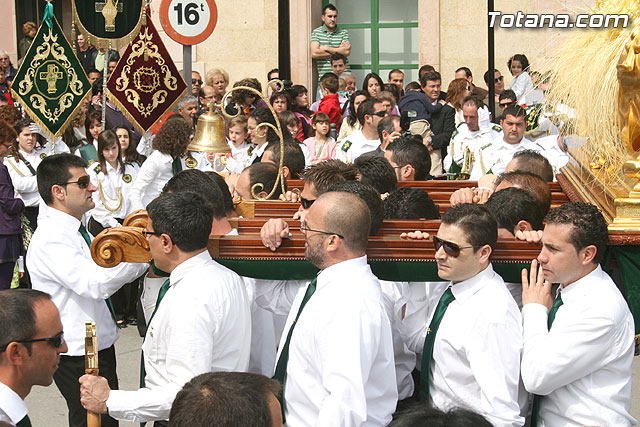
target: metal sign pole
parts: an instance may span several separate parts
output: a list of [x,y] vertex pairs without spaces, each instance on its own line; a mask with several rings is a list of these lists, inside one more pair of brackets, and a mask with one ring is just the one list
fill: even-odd
[[183,78],[187,84],[188,92],[189,96],[192,92],[192,45],[183,45]]
[[102,130],[106,130],[106,93],[108,74],[108,68],[109,48],[105,48],[104,59],[103,79],[102,92]]

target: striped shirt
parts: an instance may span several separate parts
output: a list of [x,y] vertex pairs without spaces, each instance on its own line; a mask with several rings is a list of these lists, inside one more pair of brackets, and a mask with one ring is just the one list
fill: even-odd
[[[346,29],[341,29],[337,26],[334,32],[329,32],[324,25],[312,30],[311,38],[311,42],[317,42],[322,46],[327,46],[337,48],[344,41],[350,43],[348,33]],[[330,59],[317,59],[318,78],[320,78],[326,73],[332,71],[331,66]]]

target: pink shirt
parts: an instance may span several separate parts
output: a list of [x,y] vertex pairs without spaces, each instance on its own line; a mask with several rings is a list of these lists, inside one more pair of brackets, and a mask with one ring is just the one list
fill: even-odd
[[316,137],[310,137],[305,140],[304,143],[307,147],[309,151],[311,157],[311,161],[322,161],[336,158],[336,149],[337,143],[332,137],[328,137],[326,141],[323,145],[316,145]]

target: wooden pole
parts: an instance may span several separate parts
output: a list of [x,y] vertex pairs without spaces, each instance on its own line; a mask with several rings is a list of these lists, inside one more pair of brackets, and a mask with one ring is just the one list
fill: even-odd
[[[92,321],[86,321],[85,324],[86,333],[85,340],[85,373],[89,375],[98,376],[99,374],[98,353],[98,349],[96,331],[96,324]],[[87,411],[87,427],[101,427],[101,418],[99,414]]]

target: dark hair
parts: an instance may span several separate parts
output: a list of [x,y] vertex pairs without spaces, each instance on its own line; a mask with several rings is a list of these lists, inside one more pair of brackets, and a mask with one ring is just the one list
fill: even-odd
[[378,191],[373,187],[364,183],[356,181],[346,181],[332,186],[329,191],[332,192],[336,191],[354,194],[364,201],[368,208],[369,209],[371,221],[370,225],[369,236],[373,236],[377,234],[383,223],[384,215],[384,208],[382,200]]
[[338,11],[336,7],[333,4],[329,3],[324,6],[322,11],[322,15],[325,15],[327,10],[335,11],[336,12]]
[[417,220],[420,219],[436,219],[440,218],[439,209],[427,192],[421,189],[408,187],[402,187],[391,192],[384,202],[385,215],[385,219]]
[[411,81],[413,82],[409,82],[405,87],[405,92],[412,90],[420,90],[421,88],[420,83],[416,81]]
[[[299,176],[305,168],[305,159],[300,144],[296,141],[285,141],[284,146],[284,156],[283,165],[289,169],[291,179],[299,179]],[[269,152],[271,153],[271,160],[278,168],[280,161],[280,142],[273,141],[275,142],[269,142],[265,149],[264,153]]]
[[551,192],[548,183],[539,176],[533,173],[524,171],[515,171],[502,174],[496,182],[496,187],[500,185],[503,182],[507,182],[515,186],[526,190],[538,200],[543,208],[543,215],[548,212],[551,204]]
[[[257,122],[257,126],[263,123],[268,123],[274,126],[276,126],[275,120],[269,109],[265,107],[260,107],[252,110],[247,118],[252,118]],[[267,141],[279,141],[279,138],[276,132],[269,126],[263,124],[262,128],[267,129]]]
[[[282,192],[280,184],[276,185],[276,181],[278,176],[278,167],[272,163],[266,162],[259,162],[251,165],[244,170],[248,170],[250,184],[249,185],[250,190],[255,184],[260,183],[264,186],[260,190],[260,186],[256,188],[256,195],[257,194],[264,190],[268,195],[273,189],[276,186],[275,192],[269,199],[277,200]],[[285,190],[286,188],[286,180],[285,182]]]
[[234,426],[271,427],[273,422],[271,415],[269,400],[270,394],[277,399],[281,392],[280,382],[262,375],[242,372],[209,372],[194,377],[178,392],[171,408],[169,426],[174,427]]
[[420,77],[426,73],[430,72],[434,72],[436,71],[434,67],[430,65],[426,64],[419,68],[418,75],[420,80],[421,80]]
[[309,93],[306,87],[302,85],[294,85],[289,89],[289,93],[291,100],[290,112],[299,113],[308,118],[312,116],[313,112],[308,107],[301,107],[296,104],[296,99],[299,95],[305,93]]
[[540,203],[530,192],[520,188],[514,187],[509,187],[493,193],[484,205],[490,210],[497,221],[498,227],[507,230],[515,235],[516,227],[519,221],[524,220],[528,222],[534,230],[541,230],[543,226],[542,222],[544,217],[543,208]]
[[461,67],[457,69],[456,68],[455,73],[457,73],[460,71],[464,71],[467,78],[472,77],[472,73],[470,69],[467,67]]
[[514,91],[510,89],[505,89],[499,96],[499,101],[501,101],[507,99],[511,99],[513,103],[517,103],[517,96]]
[[331,204],[330,208],[326,210],[323,223],[324,229],[343,236],[343,243],[350,249],[355,252],[365,252],[367,245],[371,227],[371,214],[369,209],[363,198],[350,192],[342,191],[330,191],[319,196],[316,203],[322,199],[331,199]]
[[377,74],[373,72],[369,73],[364,77],[362,89],[368,92],[368,81],[372,78],[376,79],[378,82],[380,89],[380,91],[382,91],[384,87],[384,83],[380,76]]
[[67,153],[62,153],[45,157],[38,167],[36,172],[38,189],[40,196],[47,205],[51,205],[53,201],[51,190],[54,185],[59,185],[65,183],[71,178],[72,174],[69,169],[72,168],[85,168],[89,166],[86,161],[80,157]]
[[529,172],[539,176],[547,182],[552,182],[554,177],[553,168],[548,160],[544,155],[532,150],[524,150],[516,152],[513,156],[513,159],[518,159],[516,171]]
[[529,62],[527,58],[524,54],[515,54],[509,59],[507,63],[510,72],[511,70],[512,62],[514,61],[518,61],[521,63],[522,67],[522,72],[524,72],[528,71],[529,66]]
[[335,184],[347,181],[355,181],[357,178],[358,170],[354,165],[346,163],[336,159],[330,159],[325,161],[312,165],[305,169],[301,176],[305,183],[313,184],[316,192],[318,196],[328,191],[330,187],[334,186]]
[[399,87],[398,86],[392,83],[386,83],[383,87],[381,93],[386,92],[390,92],[393,97],[396,105],[399,101],[401,96]]
[[267,79],[268,81],[272,80],[271,74],[272,75],[274,73],[278,73],[279,75],[279,69],[277,68],[273,68],[275,69],[271,69],[267,74]]
[[124,156],[124,161],[127,163],[136,163],[140,166],[146,160],[146,156],[142,155],[137,152],[137,143],[134,139],[131,130],[125,126],[115,126],[114,130],[117,136],[117,131],[121,129],[127,131],[129,138],[129,146],[125,150],[123,154]]
[[[241,105],[242,106],[246,97],[254,96],[254,104],[259,97],[254,93],[244,89],[240,89],[231,93],[233,103],[237,106],[236,110],[242,111]],[[234,83],[233,87],[244,86],[252,88],[258,91],[258,92],[262,92],[262,87],[260,82],[255,78],[246,78]]]
[[102,73],[98,70],[94,68],[92,68],[87,71],[87,76],[92,73],[97,73],[101,75]]
[[379,194],[389,193],[397,188],[397,178],[394,170],[386,158],[373,155],[366,155],[355,158],[354,166],[357,167],[360,174],[360,182],[370,185],[377,190]]
[[361,103],[358,108],[357,115],[359,123],[364,127],[365,119],[365,115],[373,115],[375,112],[375,106],[382,103],[381,101],[375,98],[369,98]]
[[465,409],[455,408],[445,412],[420,402],[417,402],[409,407],[394,414],[394,418],[388,427],[422,427],[426,426],[433,427],[492,427],[492,424],[481,415]]
[[233,200],[232,196],[227,184],[224,179],[219,173],[212,171],[206,171],[205,174],[215,183],[216,183],[221,191],[221,198],[225,212],[227,216],[235,216],[235,212]]
[[211,205],[212,212],[215,219],[221,219],[226,217],[226,213],[220,189],[206,173],[200,170],[194,169],[187,169],[178,173],[169,180],[163,188],[162,193],[177,193],[188,192],[197,193],[201,195],[205,201]]
[[507,115],[511,115],[516,118],[521,117],[525,118],[525,123],[527,115],[526,111],[522,106],[518,105],[510,105],[510,106],[503,110],[503,119],[507,119],[506,118]]
[[93,143],[90,140],[91,137],[90,128],[93,123],[97,121],[97,122],[101,123],[101,117],[102,119],[101,113],[99,110],[95,110],[88,114],[87,115],[85,121],[85,130],[87,138],[88,144]]
[[483,75],[485,83],[489,86],[489,84],[492,78],[496,79],[495,78],[495,72],[501,72],[497,69],[494,69],[494,72],[492,77],[490,74],[490,70],[487,70]]
[[20,160],[25,161],[24,157],[22,155],[19,151],[19,144],[17,138],[24,129],[29,127],[34,122],[28,118],[23,118],[16,123],[14,127],[16,134],[16,138],[13,138],[13,142],[10,149],[10,153],[15,159],[16,163],[20,161]]
[[190,142],[190,138],[192,130],[191,125],[179,115],[174,114],[170,117],[177,116],[176,119],[166,120],[155,136],[152,143],[153,149],[157,150],[164,154],[168,154],[174,159],[182,157],[185,153]]
[[402,70],[398,69],[393,69],[389,71],[388,75],[388,79],[391,79],[391,75],[394,73],[400,73],[404,75],[404,72]]
[[483,101],[476,95],[469,95],[462,100],[461,106],[463,106],[467,104],[473,104],[477,109],[481,109],[484,105]]
[[599,209],[595,206],[591,204],[582,202],[569,202],[551,210],[545,219],[547,225],[552,224],[556,224],[571,225],[570,240],[577,252],[592,244],[596,247],[597,252],[593,260],[593,264],[598,264],[603,260],[608,242],[608,227],[607,223]]
[[[15,341],[30,339],[37,333],[36,322],[36,316],[34,308],[35,303],[44,300],[51,300],[50,295],[44,292],[32,289],[9,289],[0,291],[0,324],[3,325],[0,329],[0,349]],[[31,343],[24,343],[29,355],[31,355]]]
[[207,247],[213,219],[212,205],[206,201],[200,194],[202,190],[196,193],[190,191],[171,193],[163,193],[148,204],[147,210],[155,232],[167,234],[171,237],[172,242],[183,252],[192,252]]
[[430,178],[429,173],[431,166],[431,162],[428,150],[422,143],[412,138],[402,137],[395,140],[388,145],[386,150],[392,152],[391,160],[400,167],[407,165],[411,165],[415,169],[414,180],[427,180]]
[[426,85],[429,80],[430,81],[442,81],[441,76],[439,72],[435,71],[431,71],[422,75],[420,79],[420,83],[421,87],[427,86]]
[[119,139],[114,130],[109,129],[101,132],[98,137],[98,147],[97,151],[98,161],[100,163],[103,173],[107,176],[106,160],[102,151],[114,145],[118,146],[118,155],[116,161],[118,166],[116,170],[120,170],[124,174],[125,170],[125,166],[121,154],[121,147],[119,141]]
[[348,60],[346,56],[342,54],[338,53],[335,53],[331,55],[330,60],[331,65],[333,62],[334,61],[343,60],[345,65],[348,63]]
[[284,99],[286,101],[287,107],[285,110],[289,110],[291,107],[292,103],[288,93],[284,91],[280,91],[278,92],[274,92],[271,96],[269,100],[270,103],[273,107],[274,101],[280,98]]
[[395,123],[400,120],[400,116],[396,115],[389,115],[379,120],[377,127],[378,138],[382,141],[383,137],[382,132],[385,131],[390,135],[395,129]]
[[320,85],[324,88],[328,90],[332,94],[337,93],[339,86],[338,76],[332,72],[324,73],[320,79]]
[[495,247],[497,239],[497,223],[495,218],[491,213],[488,208],[483,205],[468,203],[452,206],[444,212],[441,219],[443,224],[454,225],[462,229],[466,238],[473,247],[475,252],[485,245],[489,245],[493,251]]
[[356,108],[354,108],[354,103],[357,96],[364,96],[366,97],[365,101],[371,98],[368,91],[362,90],[356,90],[351,96],[348,101],[349,109],[349,115],[347,119],[347,123],[352,127],[355,126],[356,122],[359,122],[357,114]]
[[312,122],[312,124],[325,123],[330,123],[330,119],[328,115],[322,112],[317,112],[317,113],[313,115]]

